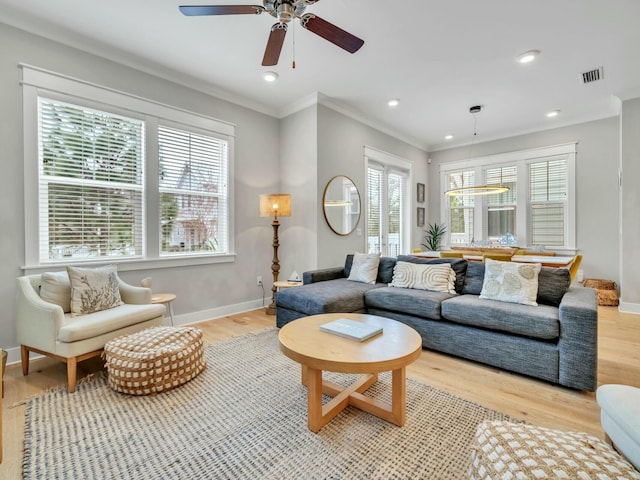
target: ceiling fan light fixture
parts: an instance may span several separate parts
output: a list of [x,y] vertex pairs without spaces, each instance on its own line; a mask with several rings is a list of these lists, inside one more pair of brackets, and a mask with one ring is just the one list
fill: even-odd
[[517,61],[522,64],[526,64],[531,62],[537,58],[540,54],[540,50],[531,50],[521,54],[517,57]]
[[399,105],[400,101],[398,98],[395,98],[391,99],[387,102],[388,106],[394,108],[392,107],[396,107]]
[[270,71],[268,71],[263,73],[263,79],[267,82],[271,83],[276,81],[279,77],[279,76],[276,72]]

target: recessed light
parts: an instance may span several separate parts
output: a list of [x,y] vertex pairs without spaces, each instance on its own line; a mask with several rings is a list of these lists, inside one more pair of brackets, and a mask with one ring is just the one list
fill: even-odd
[[399,99],[395,98],[390,100],[387,103],[389,107],[395,107],[399,105],[400,101]]
[[446,140],[450,140],[454,138],[454,135],[453,134],[449,134],[445,136],[444,139]]
[[263,79],[268,82],[273,82],[278,79],[279,75],[276,72],[268,71],[264,73],[263,74]]
[[554,110],[549,112],[545,115],[549,118],[552,118],[558,116],[561,111],[562,110]]
[[532,62],[540,53],[540,51],[538,50],[532,50],[523,53],[518,56],[517,59],[518,62],[524,64]]

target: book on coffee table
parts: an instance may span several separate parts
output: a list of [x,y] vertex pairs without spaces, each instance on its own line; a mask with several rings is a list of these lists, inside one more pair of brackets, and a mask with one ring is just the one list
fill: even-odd
[[383,332],[383,328],[378,326],[368,324],[344,318],[341,318],[334,321],[321,325],[320,329],[329,333],[352,339],[361,342]]

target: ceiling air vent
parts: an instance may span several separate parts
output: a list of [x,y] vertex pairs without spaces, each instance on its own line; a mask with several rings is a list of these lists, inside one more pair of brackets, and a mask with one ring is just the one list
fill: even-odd
[[582,83],[587,84],[595,82],[603,79],[603,67],[598,67],[600,68],[593,69],[589,71],[584,72],[580,74]]

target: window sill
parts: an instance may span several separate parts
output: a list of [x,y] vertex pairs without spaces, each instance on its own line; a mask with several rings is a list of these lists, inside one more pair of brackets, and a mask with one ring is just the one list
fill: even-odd
[[236,253],[221,255],[200,255],[173,257],[167,257],[151,259],[115,260],[115,258],[111,260],[95,262],[55,262],[39,265],[27,265],[21,267],[25,275],[38,274],[50,271],[60,270],[68,265],[73,266],[83,266],[90,267],[113,264],[117,265],[118,271],[130,271],[172,268],[188,266],[235,262]]

